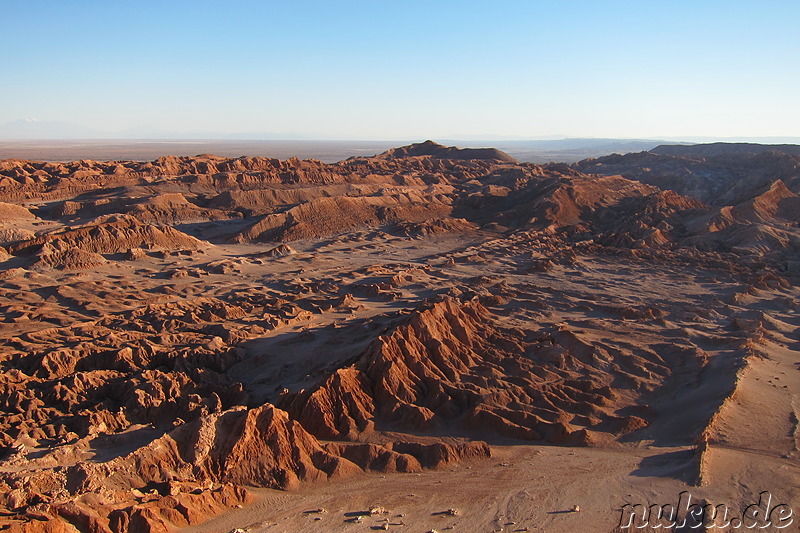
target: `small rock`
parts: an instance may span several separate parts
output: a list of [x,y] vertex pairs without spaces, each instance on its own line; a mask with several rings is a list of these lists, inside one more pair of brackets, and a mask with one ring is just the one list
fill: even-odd
[[20,489],[14,489],[8,493],[6,498],[8,509],[14,509],[22,507],[27,503],[28,499],[28,495]]
[[580,510],[580,509],[579,505],[575,505],[571,510],[573,512],[579,512]]
[[27,517],[35,520],[46,521],[52,520],[52,516],[50,512],[49,504],[45,503],[39,503],[34,505],[27,507],[26,512]]
[[168,492],[170,496],[177,496],[181,491],[181,485],[178,483],[174,481],[170,481],[168,485]]

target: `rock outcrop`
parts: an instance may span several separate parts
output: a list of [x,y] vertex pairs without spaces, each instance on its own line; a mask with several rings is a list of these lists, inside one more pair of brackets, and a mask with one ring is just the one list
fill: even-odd
[[413,157],[431,157],[439,159],[466,160],[485,160],[498,161],[510,163],[517,163],[516,159],[504,152],[493,148],[461,148],[444,146],[429,140],[421,143],[417,143],[402,147],[392,149],[377,156],[378,158],[391,159]]
[[[378,429],[410,430],[415,431],[457,427],[462,431],[486,431],[510,437],[559,443],[590,444],[593,432],[624,432],[629,423],[618,419],[613,413],[628,401],[609,387],[615,375],[626,376],[642,387],[656,374],[666,377],[671,372],[655,352],[636,355],[589,343],[567,329],[558,329],[532,342],[493,326],[490,312],[477,301],[460,302],[451,298],[420,307],[401,323],[372,343],[351,366],[340,369],[316,388],[286,398],[282,404],[311,433],[321,438],[355,440]],[[647,425],[639,417],[634,426]]]
[[100,217],[85,225],[56,231],[9,245],[9,252],[15,255],[30,255],[41,251],[48,245],[60,248],[77,248],[87,253],[102,254],[124,253],[132,248],[141,248],[155,251],[162,250],[199,250],[210,245],[169,226],[160,227],[140,222],[135,218],[128,215],[109,215]]

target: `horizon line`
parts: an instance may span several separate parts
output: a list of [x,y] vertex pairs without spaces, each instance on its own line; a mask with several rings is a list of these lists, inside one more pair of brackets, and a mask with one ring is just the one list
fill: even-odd
[[515,137],[480,137],[444,136],[380,138],[381,139],[367,138],[265,138],[261,137],[243,138],[217,137],[112,137],[32,137],[28,138],[18,137],[0,138],[0,142],[187,142],[223,142],[227,143],[248,142],[353,142],[376,143],[401,142],[424,142],[416,139],[462,142],[547,142],[593,140],[654,142],[658,141],[681,142],[756,142],[760,140],[779,140],[800,142],[800,136],[711,136],[704,135],[679,137],[674,136],[622,137],[570,136],[558,137],[550,136],[523,138]]

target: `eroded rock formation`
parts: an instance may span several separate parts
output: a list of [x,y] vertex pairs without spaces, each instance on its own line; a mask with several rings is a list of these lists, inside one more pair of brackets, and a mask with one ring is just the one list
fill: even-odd
[[[738,366],[774,336],[789,347],[799,264],[796,156],[788,153],[698,154],[648,153],[586,161],[574,166],[519,164],[498,150],[459,150],[428,142],[335,163],[264,158],[166,157],[150,162],[0,162],[0,507],[4,524],[17,531],[158,531],[198,523],[250,500],[245,486],[289,489],[370,471],[409,473],[491,455],[487,441],[510,439],[567,446],[622,446],[637,439],[687,446],[712,440],[715,413],[735,389]],[[669,414],[700,397],[703,406],[678,424]]]

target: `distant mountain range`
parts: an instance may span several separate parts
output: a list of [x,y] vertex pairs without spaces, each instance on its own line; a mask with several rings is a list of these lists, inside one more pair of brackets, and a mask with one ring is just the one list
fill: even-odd
[[649,151],[657,154],[684,157],[712,157],[735,154],[742,155],[757,155],[772,152],[780,152],[797,156],[800,155],[800,146],[796,144],[769,144],[747,143],[714,143],[698,144],[685,146],[675,145],[660,145]]
[[[152,150],[141,153],[140,141],[158,141],[168,144],[203,144],[203,150],[221,155],[271,155],[278,156],[297,155],[332,161],[383,150],[414,139],[399,139],[392,141],[338,141],[312,140],[296,132],[266,132],[236,133],[167,131],[147,125],[141,125],[119,131],[108,131],[70,122],[26,119],[0,125],[0,140],[7,140],[0,148],[0,157],[22,156],[43,159],[60,159],[64,157],[103,156],[114,159],[125,156],[136,159],[150,156]],[[468,139],[460,135],[453,135],[448,138],[436,138],[437,142],[469,149],[491,147],[506,153],[518,161],[538,163],[557,162],[572,163],[613,154],[624,154],[651,151],[657,153],[678,155],[675,150],[692,145],[691,151],[680,155],[710,156],[719,150],[731,150],[720,146],[736,146],[739,151],[760,151],[756,144],[732,142],[701,144],[665,139],[564,138],[529,139],[515,138],[503,139],[497,136]],[[200,147],[170,146],[153,147],[154,153],[169,149],[171,153],[185,155],[195,154]],[[26,141],[46,141],[62,145],[66,142],[77,141],[81,143],[81,147],[51,146],[46,148],[40,145],[20,147],[18,143]],[[747,139],[771,143],[800,143],[800,138],[775,138]],[[686,140],[698,142],[706,139],[693,138]],[[114,153],[108,153],[112,147],[106,145],[112,141]],[[782,144],[770,144],[767,146],[791,146]]]

